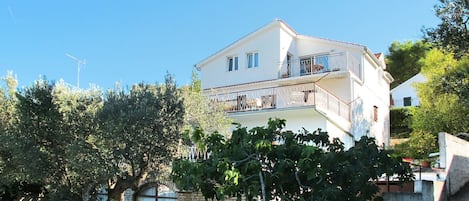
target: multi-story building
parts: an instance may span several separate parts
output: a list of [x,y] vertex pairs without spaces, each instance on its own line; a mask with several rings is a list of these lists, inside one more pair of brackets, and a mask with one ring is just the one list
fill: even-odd
[[351,147],[362,135],[374,136],[379,144],[389,145],[389,114],[390,100],[389,85],[393,80],[392,76],[387,72],[383,56],[373,54],[367,47],[357,44],[301,35],[297,33],[283,21],[275,20],[197,63],[196,67],[201,73],[202,86],[204,93],[214,101],[223,103],[225,109],[234,120],[244,126],[250,127],[266,125],[269,118],[282,118],[287,120],[286,129],[297,131],[303,128],[313,131],[319,128],[327,131],[331,137],[338,137],[344,142],[346,147]]

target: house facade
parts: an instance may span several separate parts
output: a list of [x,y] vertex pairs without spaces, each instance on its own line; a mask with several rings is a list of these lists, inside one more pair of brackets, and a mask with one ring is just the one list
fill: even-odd
[[287,120],[286,128],[295,132],[303,128],[310,131],[320,128],[327,131],[331,137],[339,137],[347,148],[354,145],[354,141],[365,135],[372,136],[377,139],[377,143],[389,145],[389,114],[390,100],[389,85],[393,80],[392,76],[386,72],[386,67],[383,58],[379,59],[366,47],[361,45],[302,35],[297,33],[283,21],[275,20],[206,58],[195,65],[201,73],[202,87],[206,95],[212,100],[223,104],[224,108],[235,121],[247,127],[261,126],[266,124],[269,118],[282,118]]
[[395,108],[403,107],[416,106],[420,105],[420,103],[416,90],[414,86],[415,83],[419,83],[426,82],[426,78],[420,73],[419,73],[414,76],[397,86],[391,90],[392,103],[392,107],[397,107]]

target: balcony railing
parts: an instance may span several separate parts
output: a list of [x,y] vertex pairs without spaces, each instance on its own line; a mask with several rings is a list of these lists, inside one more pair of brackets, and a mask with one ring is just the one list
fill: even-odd
[[347,120],[350,120],[350,106],[346,103],[331,93],[313,83],[303,84],[287,86],[266,88],[228,93],[220,93],[220,91],[214,91],[208,94],[211,100],[222,104],[225,111],[230,113],[239,112],[254,111],[275,109],[299,107],[304,106],[314,106],[319,110],[326,113],[330,112],[340,116]]
[[340,52],[342,53],[327,54],[317,55],[302,57],[299,59],[285,60],[280,63],[281,67],[279,74],[279,78],[283,78],[296,77],[306,75],[317,74],[334,71],[350,71],[361,78],[360,66],[360,62],[355,58],[347,52]]

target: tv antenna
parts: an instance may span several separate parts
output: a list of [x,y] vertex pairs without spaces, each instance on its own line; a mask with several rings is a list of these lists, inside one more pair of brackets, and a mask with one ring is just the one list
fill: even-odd
[[67,53],[65,55],[70,58],[77,62],[77,87],[80,88],[79,84],[80,76],[80,69],[82,65],[86,65],[86,60],[82,60],[75,57]]

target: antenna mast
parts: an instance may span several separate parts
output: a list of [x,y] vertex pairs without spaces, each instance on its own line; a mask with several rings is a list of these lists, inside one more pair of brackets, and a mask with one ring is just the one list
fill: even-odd
[[80,88],[79,83],[80,75],[79,77],[80,73],[80,68],[83,64],[83,66],[86,65],[86,60],[82,60],[75,57],[67,53],[65,55],[70,58],[77,62],[77,87]]

